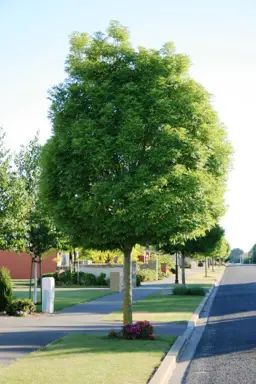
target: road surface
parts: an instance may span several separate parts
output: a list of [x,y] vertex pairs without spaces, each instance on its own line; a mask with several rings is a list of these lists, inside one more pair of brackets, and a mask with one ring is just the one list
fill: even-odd
[[227,268],[224,277],[218,290],[211,309],[209,320],[202,337],[199,343],[194,356],[182,380],[182,384],[247,384],[256,383],[256,265],[245,265],[243,266],[231,266]]

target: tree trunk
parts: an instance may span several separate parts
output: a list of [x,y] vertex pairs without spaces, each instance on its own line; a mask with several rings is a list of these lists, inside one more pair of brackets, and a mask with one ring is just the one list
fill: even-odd
[[181,264],[182,270],[182,284],[184,285],[186,284],[185,273],[185,255],[182,254],[181,256],[182,266]]
[[208,276],[207,271],[207,259],[205,256],[205,277],[207,277]]
[[31,256],[31,264],[30,273],[30,277],[29,292],[29,299],[31,299],[32,283],[33,267],[33,256]]
[[74,271],[78,272],[77,273],[77,284],[79,284],[79,267],[77,259],[77,253],[75,248],[73,249],[74,263],[74,267],[75,265]]
[[37,304],[37,281],[38,277],[37,272],[37,258],[38,257],[34,256],[34,286],[33,299],[33,303],[36,304]]
[[214,273],[214,259],[212,257],[212,270]]
[[127,324],[132,323],[132,248],[131,248],[124,250],[124,269],[123,273],[124,283],[124,290],[123,309],[123,325]]
[[42,305],[42,257],[40,254],[39,258],[40,274],[40,301]]

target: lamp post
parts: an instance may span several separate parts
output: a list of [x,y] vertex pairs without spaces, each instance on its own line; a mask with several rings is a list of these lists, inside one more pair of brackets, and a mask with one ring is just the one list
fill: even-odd
[[176,250],[176,262],[175,277],[175,284],[179,284],[179,278],[178,274],[179,276],[178,267],[178,253]]

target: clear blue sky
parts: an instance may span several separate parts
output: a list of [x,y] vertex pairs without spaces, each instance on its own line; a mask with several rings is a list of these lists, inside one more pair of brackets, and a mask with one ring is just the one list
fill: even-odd
[[223,221],[228,239],[233,247],[242,247],[247,251],[256,241],[255,225],[256,211],[255,145],[256,137],[256,116],[254,112],[256,103],[256,2],[252,0],[217,0],[213,1],[197,0],[161,0],[157,1],[143,0],[120,1],[116,0],[46,0],[42,1],[26,0],[0,0],[0,124],[7,133],[8,145],[13,149],[17,149],[21,143],[27,143],[34,135],[40,129],[42,142],[50,135],[50,126],[47,116],[48,103],[47,98],[47,89],[64,79],[64,63],[68,50],[68,37],[72,31],[92,32],[106,29],[111,18],[118,20],[130,29],[132,40],[135,46],[140,45],[157,48],[167,41],[174,41],[178,51],[190,55],[193,65],[190,73],[214,95],[213,102],[228,130],[229,137],[235,149],[234,167],[229,180],[229,189],[226,198],[229,209]]

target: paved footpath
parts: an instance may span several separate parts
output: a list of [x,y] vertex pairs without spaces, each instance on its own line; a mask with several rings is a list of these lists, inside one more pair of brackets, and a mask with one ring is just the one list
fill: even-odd
[[231,266],[227,268],[211,309],[209,320],[192,361],[182,381],[183,384],[248,384],[256,383],[256,272],[256,265],[248,265],[246,266]]
[[[0,365],[7,364],[13,360],[45,345],[71,332],[85,332],[106,333],[112,329],[122,325],[118,322],[105,322],[101,320],[103,316],[122,308],[123,298],[123,293],[116,293],[111,295],[103,297],[93,301],[73,306],[53,315],[38,315],[21,318],[9,317],[0,317]],[[159,292],[163,292],[169,289],[172,282],[173,284],[173,276],[172,278],[154,283],[146,283],[133,291],[133,301],[135,302],[143,299],[149,295]],[[181,335],[186,327],[186,324],[168,323],[162,323],[157,326],[158,332],[166,334],[172,334]],[[194,274],[195,272],[188,274]]]

